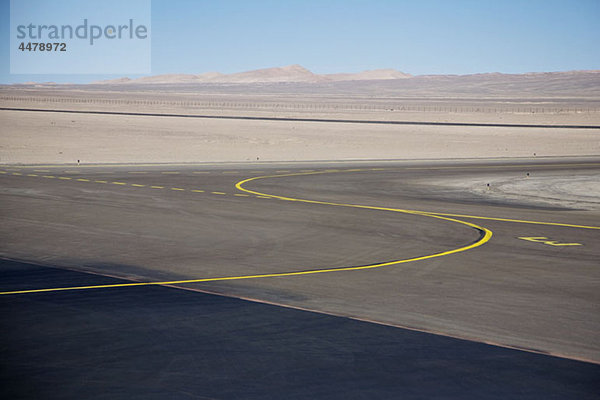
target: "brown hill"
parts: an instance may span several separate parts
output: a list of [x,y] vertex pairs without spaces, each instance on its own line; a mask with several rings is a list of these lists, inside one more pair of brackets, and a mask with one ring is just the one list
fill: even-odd
[[223,74],[216,72],[211,72],[197,75],[191,74],[167,74],[143,77],[136,79],[122,78],[97,82],[94,84],[121,84],[125,83],[140,84],[170,84],[193,83],[235,83],[239,84],[250,83],[304,82],[311,83],[333,81],[378,80],[399,79],[411,78],[411,75],[392,69],[384,69],[365,71],[358,73],[345,73],[318,75],[299,65],[290,65],[290,66],[261,69],[229,74]]
[[[494,98],[509,97],[532,98],[552,97],[571,98],[575,97],[600,98],[600,70],[552,72],[539,72],[519,74],[487,73],[464,75],[426,75],[414,76],[392,69],[365,71],[359,73],[315,74],[300,65],[292,65],[284,67],[269,68],[230,74],[212,72],[201,74],[169,74],[144,77],[136,79],[122,78],[82,85],[90,88],[111,86],[111,90],[129,90],[134,88],[146,91],[153,90],[166,92],[173,90],[180,92],[209,93],[237,93],[241,94],[254,93],[260,89],[260,93],[282,94],[287,93],[318,95],[330,94],[339,95],[360,95],[392,97],[423,97],[432,98],[449,97],[472,98]],[[58,86],[65,88],[70,85],[63,84]],[[50,84],[35,84],[45,86]]]

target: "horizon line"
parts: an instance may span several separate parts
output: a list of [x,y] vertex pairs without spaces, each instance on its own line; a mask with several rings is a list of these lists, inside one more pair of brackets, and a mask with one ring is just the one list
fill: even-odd
[[[169,72],[153,74],[126,74],[121,75],[117,74],[106,74],[114,76],[109,78],[82,83],[46,81],[34,81],[16,82],[10,83],[1,81],[0,85],[6,86],[23,85],[80,85],[105,84],[111,81],[122,80],[134,81],[145,78],[164,76],[180,76],[201,77],[202,75],[217,74],[216,78],[221,77],[227,77],[247,73],[283,69],[291,69],[291,67],[298,67],[316,77],[332,77],[336,75],[358,75],[370,72],[381,72],[386,71],[403,74],[403,77],[393,78],[386,78],[364,79],[365,80],[402,80],[423,77],[451,77],[485,75],[535,75],[559,73],[600,73],[600,69],[561,70],[547,71],[532,71],[516,73],[495,71],[491,72],[479,72],[463,74],[455,73],[423,74],[411,74],[392,67],[386,68],[379,68],[363,70],[356,72],[346,72],[316,73],[300,64],[291,64],[287,65],[259,68],[229,73],[224,73],[217,71],[208,71],[196,73],[173,72]],[[81,77],[88,75],[93,76],[102,74],[69,74]],[[288,81],[294,83],[321,83],[327,81],[317,82]],[[273,81],[271,82],[255,82],[258,83],[282,83],[285,81]],[[226,83],[215,81],[199,82],[200,83]],[[227,82],[230,83],[254,83],[252,82]],[[35,74],[21,74],[24,75],[37,75]],[[20,74],[10,74],[13,75],[22,75]]]

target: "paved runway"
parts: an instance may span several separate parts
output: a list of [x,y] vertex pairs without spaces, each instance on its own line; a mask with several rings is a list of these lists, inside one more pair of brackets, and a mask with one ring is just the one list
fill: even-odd
[[[0,254],[7,260],[23,260],[30,263],[4,261],[0,286],[3,321],[12,328],[4,331],[2,378],[12,396],[81,397],[106,389],[107,397],[162,397],[171,392],[177,398],[386,398],[519,397],[595,398],[600,378],[599,303],[600,215],[596,212],[499,201],[431,183],[436,180],[502,175],[598,173],[599,160],[534,160],[254,164],[97,166],[9,166],[1,169],[2,225]],[[192,292],[158,286],[130,286],[134,283],[166,283]],[[63,390],[47,391],[46,383],[68,381]],[[145,347],[155,355],[150,363]],[[94,357],[84,355],[91,345]]]

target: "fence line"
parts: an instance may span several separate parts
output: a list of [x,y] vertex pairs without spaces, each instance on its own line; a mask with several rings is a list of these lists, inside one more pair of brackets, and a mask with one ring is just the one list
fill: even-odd
[[329,110],[348,111],[379,111],[402,112],[429,112],[452,113],[506,113],[553,114],[596,113],[600,112],[600,108],[591,107],[529,106],[467,106],[445,105],[420,105],[401,103],[360,104],[338,103],[317,103],[255,102],[209,101],[184,100],[178,101],[168,100],[116,99],[105,99],[61,97],[9,96],[1,96],[0,100],[16,102],[61,103],[74,104],[120,105],[141,106],[161,106],[186,107],[200,109],[243,109],[266,110],[298,110],[325,111]]

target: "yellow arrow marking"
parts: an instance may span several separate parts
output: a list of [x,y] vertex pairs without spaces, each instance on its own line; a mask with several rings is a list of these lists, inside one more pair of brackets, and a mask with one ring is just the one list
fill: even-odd
[[580,246],[583,244],[579,243],[561,243],[557,241],[552,240],[548,240],[550,239],[546,237],[519,237],[519,239],[540,243],[553,246]]

